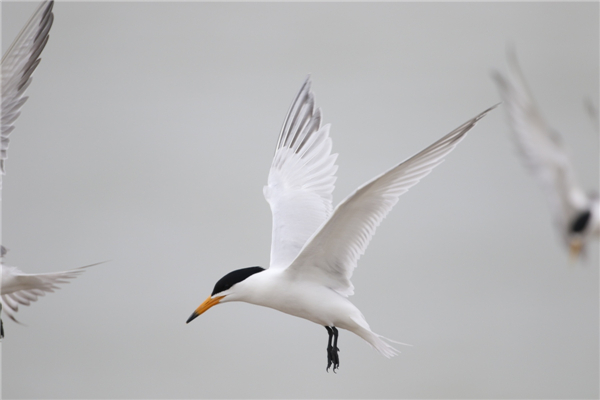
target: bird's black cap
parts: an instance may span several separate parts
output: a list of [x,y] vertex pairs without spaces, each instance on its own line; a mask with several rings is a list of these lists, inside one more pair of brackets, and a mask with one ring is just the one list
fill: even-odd
[[571,225],[571,232],[574,233],[579,233],[583,232],[586,228],[590,219],[591,215],[591,211],[587,210],[586,211],[579,213],[573,221]]
[[213,291],[211,297],[226,290],[227,290],[237,283],[238,283],[246,279],[250,276],[257,273],[264,271],[265,269],[259,266],[255,266],[236,270],[229,273],[223,277],[216,283]]

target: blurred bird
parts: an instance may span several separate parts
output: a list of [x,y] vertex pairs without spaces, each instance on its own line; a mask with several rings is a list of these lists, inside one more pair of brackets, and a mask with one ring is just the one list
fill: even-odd
[[476,123],[495,106],[478,115],[417,154],[363,185],[332,210],[332,195],[335,179],[337,154],[331,154],[332,142],[329,136],[329,124],[321,126],[321,110],[315,107],[308,77],[289,110],[279,137],[264,193],[272,211],[273,219],[270,267],[266,270],[260,267],[243,268],[229,273],[217,282],[212,293],[189,317],[188,323],[215,305],[232,301],[240,301],[272,308],[308,320],[325,327],[329,335],[327,351],[327,371],[332,365],[334,373],[339,366],[338,328],[349,330],[362,338],[387,358],[397,354],[397,350],[386,341],[392,341],[372,332],[362,313],[346,298],[354,293],[350,279],[359,258],[364,252],[376,228],[395,204],[400,196],[432,171]]
[[[74,279],[86,270],[85,269],[102,263],[98,263],[89,265],[71,270],[51,273],[31,274],[24,273],[16,267],[4,265],[3,259],[1,262],[2,270],[0,292],[0,300],[1,310],[13,321],[20,323],[15,317],[19,304],[27,306],[32,302],[37,301],[38,297],[43,296],[48,293],[60,288],[55,285],[69,283],[68,279]],[[0,246],[0,252],[3,258],[7,251],[4,246]]]
[[32,80],[32,75],[41,60],[40,55],[49,38],[49,31],[53,22],[53,0],[41,3],[28,22],[8,49],[1,60],[1,91],[2,95],[0,140],[0,189],[2,182],[1,177],[6,173],[4,164],[7,157],[7,152],[9,144],[9,136],[15,127],[14,123],[19,116],[21,108],[28,98],[24,94]]
[[508,121],[520,154],[526,166],[539,181],[550,203],[554,222],[571,254],[572,259],[576,259],[582,254],[589,239],[600,234],[600,200],[597,192],[586,194],[576,182],[574,169],[558,133],[550,127],[542,117],[519,67],[514,49],[510,49],[507,54],[509,73],[507,78],[496,71],[493,76],[507,111]]

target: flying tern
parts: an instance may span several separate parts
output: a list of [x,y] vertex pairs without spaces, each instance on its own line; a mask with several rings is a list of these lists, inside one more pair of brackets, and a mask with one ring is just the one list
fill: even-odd
[[188,318],[188,323],[215,305],[233,301],[241,301],[270,308],[308,320],[325,327],[328,333],[327,370],[332,366],[334,373],[339,366],[338,328],[349,330],[362,338],[384,356],[390,358],[399,352],[389,343],[393,341],[373,332],[361,312],[346,298],[355,292],[350,279],[359,258],[364,252],[377,227],[396,203],[399,197],[432,171],[463,138],[469,130],[495,106],[478,115],[420,152],[363,185],[332,210],[332,195],[335,179],[337,154],[331,154],[332,142],[329,135],[330,125],[321,125],[322,117],[321,110],[315,106],[310,79],[306,79],[288,112],[279,137],[264,193],[273,215],[270,263],[268,270],[257,266],[231,271],[217,282],[212,293]]
[[506,77],[495,71],[493,76],[503,101],[514,140],[525,165],[539,181],[549,201],[555,224],[566,246],[570,249],[571,256],[574,260],[585,250],[585,246],[589,239],[600,234],[600,199],[597,192],[586,193],[577,183],[573,166],[558,133],[548,125],[542,117],[518,64],[515,52],[511,49],[507,54],[509,73]]

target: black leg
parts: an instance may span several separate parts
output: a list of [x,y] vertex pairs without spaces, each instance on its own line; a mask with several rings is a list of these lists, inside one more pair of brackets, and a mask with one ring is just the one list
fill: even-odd
[[[1,318],[0,319],[0,339],[4,338],[3,324]],[[0,302],[0,314],[2,310],[2,305]]]
[[329,336],[328,341],[327,353],[327,357],[328,361],[326,369],[327,373],[332,364],[332,359],[331,355],[332,343],[333,332],[331,328],[329,326],[325,326]]
[[[336,327],[325,326],[326,330],[327,330],[329,335],[327,351],[328,363],[326,370],[327,372],[332,365],[334,374],[339,367],[339,359],[338,352],[339,350],[337,346],[338,335],[338,331]],[[333,346],[332,343],[332,338],[333,340]]]
[[338,337],[338,331],[336,327],[332,327],[332,328],[334,335],[334,339],[333,348],[334,352],[333,369],[334,373],[339,367],[339,356],[338,351],[339,353],[339,348],[337,347]]

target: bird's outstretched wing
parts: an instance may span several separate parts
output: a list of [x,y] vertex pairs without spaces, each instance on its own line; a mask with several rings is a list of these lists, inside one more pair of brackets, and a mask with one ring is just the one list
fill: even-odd
[[310,78],[307,78],[293,102],[284,122],[277,144],[268,179],[268,184],[263,188],[264,195],[270,206],[273,218],[270,268],[285,268],[292,262],[306,242],[332,213],[332,193],[334,188],[337,154],[331,154],[332,142],[329,136],[329,125],[321,126],[321,112],[314,104],[314,96],[310,89]]
[[507,113],[509,123],[519,152],[526,166],[538,178],[550,202],[555,221],[561,230],[569,221],[574,212],[586,206],[586,195],[576,183],[574,171],[569,158],[557,132],[550,128],[542,117],[535,102],[517,62],[516,56],[513,50],[509,50],[508,56],[509,75],[505,77],[496,72],[493,76],[497,85]]
[[15,126],[15,120],[19,117],[21,108],[28,98],[23,95],[32,80],[31,76],[40,61],[40,55],[48,40],[48,33],[54,20],[52,11],[53,1],[49,0],[41,4],[4,55],[1,61],[1,97],[0,160],[0,173],[5,174],[4,162],[7,157],[7,153],[9,142],[9,136]]
[[420,152],[367,183],[358,189],[338,205],[330,218],[308,242],[286,272],[292,277],[297,276],[305,280],[313,280],[332,289],[345,296],[353,295],[353,286],[350,279],[360,257],[365,251],[377,227],[396,203],[399,197],[432,171],[463,138],[468,131],[475,126],[476,122],[485,116],[494,106],[475,117]]
[[15,317],[19,305],[29,306],[31,302],[37,301],[38,297],[43,296],[48,293],[60,288],[56,285],[69,283],[69,280],[75,278],[86,270],[84,269],[100,264],[100,262],[71,270],[51,273],[33,274],[27,274],[14,267],[2,265],[2,284],[0,300],[2,304],[2,309],[11,320],[19,323]]

